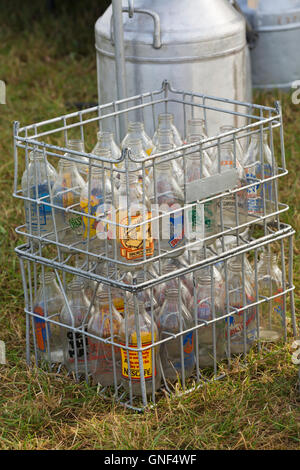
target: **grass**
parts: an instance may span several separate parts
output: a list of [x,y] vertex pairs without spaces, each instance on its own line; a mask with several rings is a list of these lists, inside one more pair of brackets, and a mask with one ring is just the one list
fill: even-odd
[[[69,102],[92,102],[97,100],[93,25],[103,6],[100,1],[62,2],[65,6],[58,6],[54,15],[49,13],[41,3],[33,0],[30,8],[18,8],[18,2],[8,2],[0,11],[2,28],[0,32],[0,78],[7,83],[7,104],[0,107],[0,190],[1,204],[0,227],[0,339],[7,343],[7,365],[0,365],[0,449],[188,449],[300,449],[300,404],[297,389],[297,369],[291,362],[291,334],[287,344],[275,346],[269,351],[261,354],[250,352],[246,369],[236,362],[225,379],[181,397],[170,399],[163,397],[156,408],[143,414],[137,414],[111,404],[96,395],[95,390],[83,384],[74,384],[70,379],[53,373],[47,374],[40,370],[27,368],[24,357],[25,345],[25,329],[23,309],[23,292],[19,267],[14,248],[18,241],[14,230],[23,218],[23,207],[11,197],[13,176],[12,121],[17,120],[27,124],[66,113]],[[284,221],[293,225],[296,229],[294,267],[296,291],[296,306],[299,323],[300,249],[299,239],[300,207],[297,196],[300,192],[300,181],[297,177],[300,170],[300,106],[291,105],[290,95],[275,95],[283,103],[287,162],[290,173],[281,186],[281,200],[291,206],[289,213],[284,215]],[[255,101],[269,104],[274,102],[274,93],[255,95]]]

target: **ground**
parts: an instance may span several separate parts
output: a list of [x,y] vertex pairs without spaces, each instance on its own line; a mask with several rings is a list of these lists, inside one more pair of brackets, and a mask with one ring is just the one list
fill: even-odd
[[[8,2],[0,11],[1,22],[0,41],[0,78],[7,83],[7,105],[0,105],[0,191],[1,203],[0,226],[0,339],[5,341],[7,348],[7,365],[0,365],[0,449],[245,449],[300,449],[300,404],[297,389],[297,368],[291,362],[291,345],[293,340],[290,327],[287,345],[281,344],[260,355],[254,351],[249,355],[247,367],[242,369],[236,361],[225,379],[184,396],[171,399],[163,396],[155,409],[142,414],[137,414],[106,402],[95,394],[95,390],[83,384],[74,384],[70,379],[27,367],[25,361],[25,319],[23,311],[23,292],[18,261],[14,253],[15,244],[20,243],[14,230],[23,218],[23,205],[12,198],[13,184],[13,158],[12,125],[14,120],[28,124],[60,115],[68,111],[74,102],[97,102],[95,53],[93,26],[105,2],[90,1],[66,2],[51,13],[42,2],[33,0],[27,8],[20,1]],[[300,105],[292,105],[290,94],[268,93],[255,93],[255,102],[273,104],[274,99],[281,99],[283,108],[287,164],[290,174],[281,184],[280,200],[290,205],[290,211],[283,216],[283,221],[292,224],[296,231],[294,265],[297,316],[299,325],[300,247],[299,239],[300,209],[298,198],[300,190],[299,172],[300,168]]]

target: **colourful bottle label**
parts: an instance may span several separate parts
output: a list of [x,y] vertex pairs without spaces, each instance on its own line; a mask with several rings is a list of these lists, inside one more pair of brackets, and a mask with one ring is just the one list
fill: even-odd
[[88,355],[88,342],[87,337],[85,337],[82,333],[78,332],[67,331],[66,335],[67,337],[68,359],[70,363],[74,363],[75,361],[76,353],[77,355],[77,361],[80,363],[84,363],[84,341],[86,345],[86,352]]
[[[29,217],[31,217],[31,225],[35,230],[40,224],[41,230],[48,224],[51,218],[51,206],[40,204],[39,206],[37,203],[31,202],[30,205],[30,214],[28,205],[26,205],[26,221],[29,226]],[[30,197],[33,199],[38,199],[49,195],[48,183],[43,184],[39,184],[36,193],[36,187],[32,186],[30,190]],[[47,199],[46,197],[45,202],[50,202],[48,197]]]
[[[89,203],[87,199],[81,199],[80,204],[81,209],[84,213],[89,214],[96,217],[98,208],[103,204],[103,196],[92,191],[90,201],[90,211],[89,208]],[[84,232],[83,236],[86,240],[86,238],[92,238],[96,236],[97,232],[97,225],[99,222],[94,219],[90,217],[83,216],[82,219],[83,220]]]
[[[121,256],[128,260],[132,260],[136,259],[143,258],[144,254],[144,246],[146,253],[146,257],[153,255],[154,251],[154,244],[152,236],[151,227],[151,223],[146,224],[131,228],[129,227],[119,227],[120,239],[120,252]],[[131,225],[139,224],[144,221],[144,215],[139,215],[137,216],[131,216]],[[123,225],[129,225],[129,220],[127,216],[119,222]],[[147,221],[152,218],[152,213],[148,212],[145,216]]]
[[[256,314],[256,307],[251,307],[248,309],[240,312],[225,319],[225,323],[229,323],[230,338],[237,344],[243,344],[244,326],[244,315],[246,315],[246,323],[245,321],[247,342],[254,341],[256,334],[256,326],[255,322]],[[247,304],[250,304],[254,302],[254,298],[248,297],[247,300]],[[233,306],[237,309],[243,308],[242,304]],[[227,338],[227,328],[225,331],[225,335]]]
[[[37,348],[42,352],[46,352],[47,337],[46,324],[45,320],[35,317],[34,316],[35,333]],[[44,309],[40,306],[36,306],[34,309],[34,313],[44,317]],[[48,326],[48,334],[50,340],[50,329]]]
[[[194,336],[193,332],[189,332],[182,336],[183,340],[184,362],[184,366],[185,368],[189,368],[193,367],[195,361],[194,348]],[[173,364],[176,370],[179,372],[181,371],[181,360],[177,361],[176,360]]]
[[[283,327],[285,322],[284,315],[284,300],[283,296],[279,296],[281,297],[276,297],[274,300],[273,309],[275,314],[280,316]],[[283,292],[282,288],[279,288],[276,293],[276,295],[281,293]]]
[[199,321],[204,320],[204,321],[208,321],[212,319],[212,312],[211,305],[209,302],[205,301],[199,301],[197,307],[197,317]]
[[184,226],[184,212],[179,211],[174,214],[171,214],[169,219],[170,225],[170,238],[168,242],[171,248],[176,248],[183,240],[185,235]]
[[[139,353],[131,350],[126,350],[121,347],[121,366],[122,370],[121,372],[123,377],[129,380],[129,367],[130,364],[130,369],[131,379],[136,381],[140,380],[140,372],[139,357]],[[144,375],[144,379],[151,379],[153,375],[152,364],[152,349],[154,348],[148,347],[150,348],[142,352],[142,360]],[[152,342],[152,337],[151,333],[145,332],[141,332],[141,343],[143,347],[151,346]],[[136,332],[132,336],[132,343],[128,345],[133,348],[137,347],[137,341]],[[154,375],[156,376],[156,369],[155,367]],[[129,364],[128,366],[128,356],[129,358]],[[123,346],[125,345],[123,342]]]

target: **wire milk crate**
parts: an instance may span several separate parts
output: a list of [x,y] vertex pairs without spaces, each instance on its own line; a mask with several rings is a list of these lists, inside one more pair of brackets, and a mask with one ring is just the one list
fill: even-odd
[[[293,290],[293,228],[280,222],[280,215],[289,208],[278,199],[278,178],[287,175],[280,104],[273,108],[175,90],[166,80],[160,90],[84,110],[25,127],[14,124],[15,174],[14,196],[24,201],[26,221],[15,230],[27,240],[15,249],[20,259],[24,287],[27,334],[27,361],[65,369],[78,380],[82,377],[98,387],[99,393],[112,397],[126,406],[139,410],[156,401],[161,387],[170,393],[177,387],[187,390],[223,376],[233,356],[247,353],[254,344],[259,348],[270,341],[287,338],[287,316],[296,335]],[[177,117],[184,143],[176,147],[163,142],[145,154],[139,150],[142,141],[133,138],[116,158],[106,149],[88,152],[84,149],[94,145],[96,133],[111,130],[120,144],[119,121],[144,121],[147,132],[153,134],[159,114],[171,111]],[[211,115],[217,115],[221,124],[236,123],[239,127],[222,129],[218,136],[208,137]],[[206,134],[190,137],[189,124],[198,120],[204,123]],[[80,145],[69,145],[75,136]],[[206,172],[207,160],[213,169]]]

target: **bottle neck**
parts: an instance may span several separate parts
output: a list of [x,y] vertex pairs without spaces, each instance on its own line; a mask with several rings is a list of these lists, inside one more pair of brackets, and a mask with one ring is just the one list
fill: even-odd
[[[166,155],[156,160],[157,165],[157,170],[160,171],[166,171],[170,170],[172,164],[172,160],[165,160],[166,158],[170,158],[170,155]],[[157,148],[156,153],[161,153],[173,150],[174,146],[169,143],[159,143],[158,147]]]
[[41,285],[44,283],[45,284],[51,284],[54,280],[55,282],[55,274],[53,273],[44,273],[44,277],[42,274],[39,276],[39,280]]
[[35,149],[29,153],[29,159],[31,162],[36,161],[44,161],[44,154],[41,150]]
[[104,131],[99,131],[97,134],[97,138],[98,142],[102,142],[107,144],[111,144],[113,141],[113,133]]
[[67,291],[71,294],[73,294],[77,292],[81,294],[84,287],[84,283],[82,279],[80,279],[77,277],[70,282],[67,287]]
[[264,252],[266,253],[262,253],[260,257],[261,269],[269,270],[270,268],[270,267],[278,265],[277,264],[277,255],[273,253],[268,253]]
[[[260,133],[253,134],[251,138],[252,142],[253,142],[257,145],[259,145],[261,141],[261,133],[259,132]],[[267,134],[263,134],[263,144],[268,144],[268,136]]]
[[[188,136],[196,136],[194,137],[201,136],[206,136],[205,127],[205,121],[202,119],[192,119],[188,121]],[[200,139],[201,138],[197,139],[200,140]]]
[[145,157],[143,149],[143,146],[142,139],[129,139],[127,143],[127,145],[131,152],[134,157],[137,158],[143,159]]
[[174,141],[173,134],[171,130],[172,129],[167,129],[163,128],[161,129],[159,128],[157,132],[158,140],[158,146],[165,145],[171,145],[172,148],[174,148]]
[[67,143],[67,149],[73,150],[76,151],[85,152],[84,143],[82,140],[76,139],[69,139]]
[[167,301],[178,302],[178,290],[172,289],[171,289],[167,291],[166,295],[166,299]]
[[161,113],[158,117],[158,129],[163,128],[169,128],[173,125],[174,121],[174,115],[170,113]]
[[59,171],[63,172],[63,171],[68,169],[71,170],[75,170],[76,168],[75,162],[73,162],[69,160],[64,159],[60,159],[58,163],[58,165]]
[[144,132],[144,124],[141,122],[130,122],[128,126],[128,131],[129,133],[138,132]]

